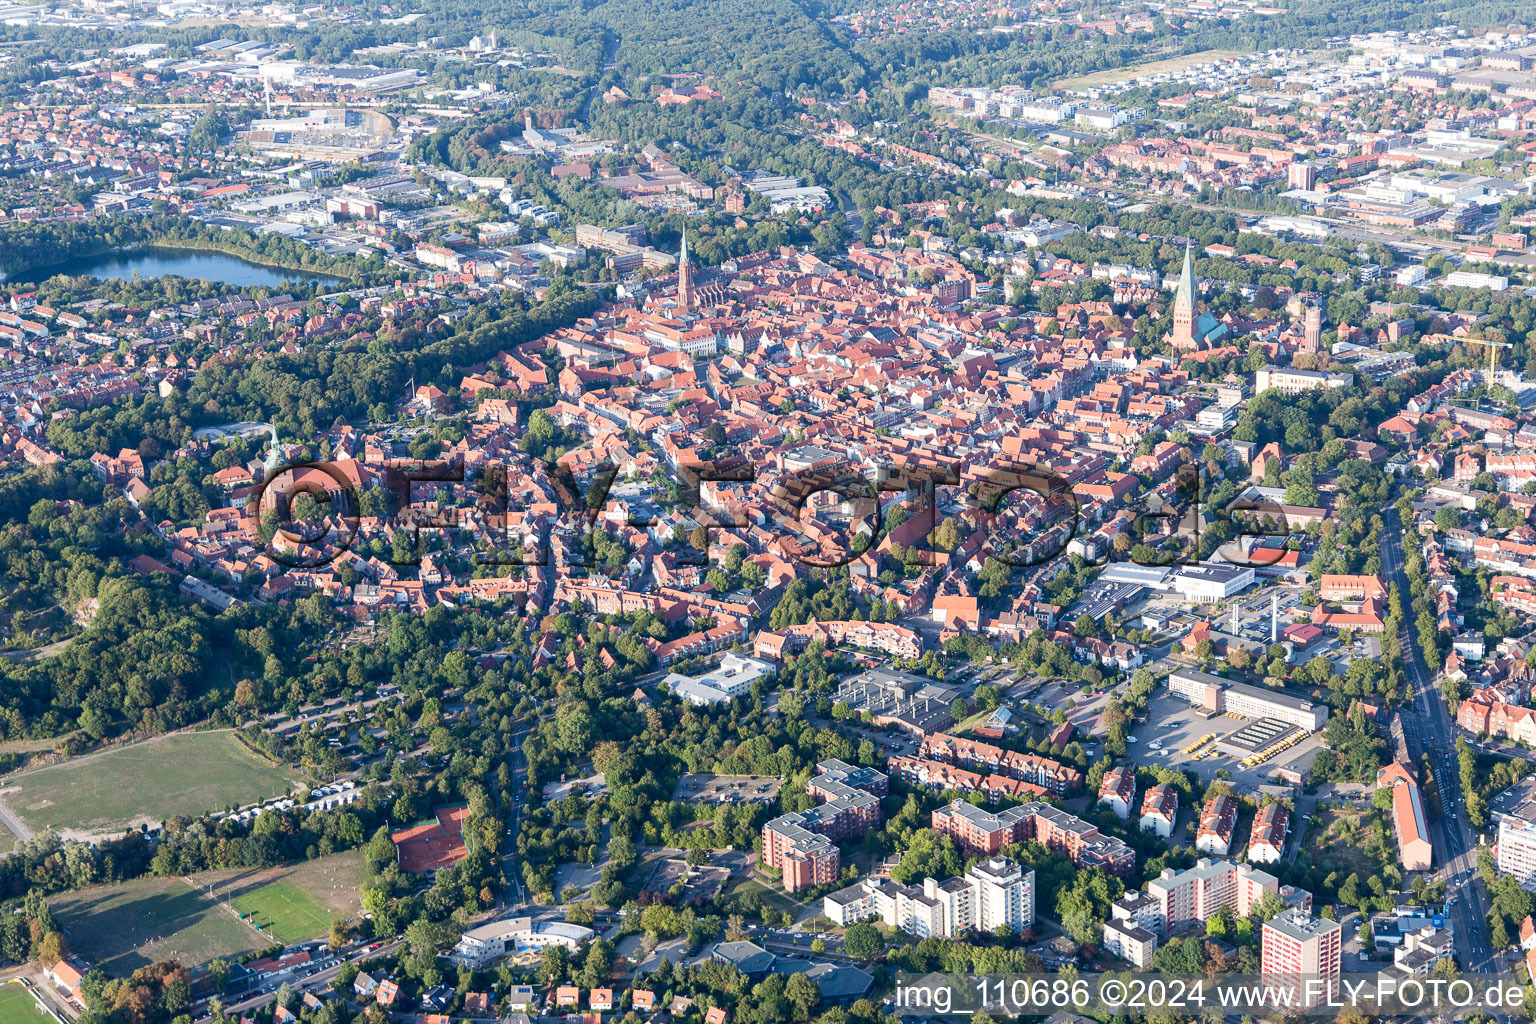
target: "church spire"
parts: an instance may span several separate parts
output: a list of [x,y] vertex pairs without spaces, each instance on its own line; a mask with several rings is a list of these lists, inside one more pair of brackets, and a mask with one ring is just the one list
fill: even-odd
[[1190,243],[1186,242],[1186,250],[1176,296],[1176,309],[1181,308],[1193,309],[1194,303],[1194,286]]
[[1194,334],[1195,326],[1195,291],[1190,243],[1186,242],[1186,250],[1174,305],[1173,318],[1172,345],[1175,351],[1186,351],[1198,347]]
[[692,279],[691,265],[689,260],[686,231],[684,231],[678,261],[678,278],[677,293],[678,303],[684,308],[691,308],[695,301]]

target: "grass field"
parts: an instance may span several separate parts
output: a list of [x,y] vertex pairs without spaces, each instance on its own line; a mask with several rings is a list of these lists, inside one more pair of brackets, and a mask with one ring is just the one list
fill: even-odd
[[1157,74],[1180,70],[1198,64],[1241,55],[1241,51],[1214,49],[1167,59],[1102,71],[1082,76],[1059,80],[1051,84],[1058,89],[1091,88],[1120,83],[1142,75]]
[[62,925],[71,948],[91,963],[121,977],[157,960],[175,958],[188,965],[202,964],[216,957],[229,957],[263,948],[271,943],[180,878],[147,878],[112,886],[98,886],[58,898],[50,904]]
[[17,981],[0,985],[0,1024],[45,1024],[52,1021],[51,1017],[40,1009],[32,993]]
[[17,776],[0,793],[0,799],[33,830],[55,829],[67,838],[94,838],[119,832],[143,823],[154,824],[177,815],[198,815],[234,804],[246,804],[291,790],[295,774],[244,748],[230,731],[173,735],[77,759]]
[[365,874],[361,854],[355,851],[288,866],[260,871],[228,871],[203,873],[192,880],[206,891],[210,885],[216,898],[248,916],[266,934],[286,944],[325,935],[333,918],[356,917],[360,909],[359,897]]
[[764,906],[782,912],[798,913],[799,908],[795,901],[778,889],[770,887],[755,879],[746,879],[733,888],[729,895],[734,900],[748,893],[756,893]]
[[273,882],[245,895],[234,898],[229,902],[264,931],[286,944],[322,935],[328,930],[331,918],[325,907],[306,892],[291,883]]
[[[150,878],[63,895],[51,902],[72,948],[90,962],[121,976],[149,963],[173,957],[188,965],[199,965],[213,959],[324,935],[334,917],[358,917],[360,888],[366,874],[361,853],[356,851],[266,870],[247,869],[206,872],[187,880]],[[228,907],[255,914],[264,929],[259,933]]]

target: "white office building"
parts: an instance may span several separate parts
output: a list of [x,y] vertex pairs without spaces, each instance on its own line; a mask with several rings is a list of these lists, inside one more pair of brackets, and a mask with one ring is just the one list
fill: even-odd
[[1505,276],[1457,270],[1446,275],[1445,280],[1447,286],[1479,289],[1486,288],[1492,291],[1505,291],[1509,286],[1509,279]]
[[564,922],[536,921],[527,916],[517,916],[483,924],[464,933],[448,958],[454,962],[478,969],[509,953],[558,945],[573,950],[582,942],[591,939],[595,934],[591,928]]
[[727,653],[718,667],[701,676],[690,677],[675,673],[669,674],[663,681],[677,695],[695,705],[703,706],[728,701],[735,697],[749,695],[753,681],[774,670],[774,666],[760,659]]

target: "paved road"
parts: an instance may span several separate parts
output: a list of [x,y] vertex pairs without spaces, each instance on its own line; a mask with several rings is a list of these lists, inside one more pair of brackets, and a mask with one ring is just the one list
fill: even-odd
[[524,724],[519,726],[510,737],[512,747],[507,759],[513,778],[512,791],[514,803],[506,816],[507,830],[503,838],[503,870],[508,882],[502,901],[509,906],[521,906],[527,898],[517,854],[517,840],[520,832],[523,807],[526,801],[527,765],[522,746],[532,729],[531,725]]
[[[373,951],[361,948],[347,955],[333,966],[306,978],[289,979],[288,983],[297,996],[306,991],[329,991],[332,981],[346,964],[376,957],[387,957],[404,945],[404,939],[396,939]],[[271,1003],[276,997],[276,984],[271,991],[264,991],[240,1001],[223,1006],[223,1013],[228,1016],[247,1015]],[[201,1014],[196,1020],[200,1024],[210,1020],[204,1003]]]
[[[1454,746],[1454,727],[1443,696],[1426,667],[1412,632],[1411,615],[1406,615],[1401,637],[1408,677],[1415,693],[1413,706],[1402,710],[1401,719],[1410,753],[1416,761],[1427,754],[1431,762],[1445,815],[1428,822],[1435,853],[1455,904],[1448,908],[1463,969],[1478,972],[1497,972],[1500,968],[1488,931],[1485,899],[1476,870],[1477,847],[1466,817],[1466,808]],[[1402,531],[1394,512],[1388,511],[1382,547],[1382,567],[1390,580],[1398,584],[1406,610],[1410,597],[1409,582],[1402,568]]]

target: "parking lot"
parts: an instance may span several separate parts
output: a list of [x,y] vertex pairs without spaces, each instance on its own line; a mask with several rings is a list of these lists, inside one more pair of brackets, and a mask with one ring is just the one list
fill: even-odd
[[1128,744],[1127,756],[1138,766],[1158,764],[1195,771],[1205,783],[1214,779],[1216,770],[1225,768],[1230,774],[1231,780],[1241,786],[1254,787],[1268,783],[1276,768],[1321,747],[1320,734],[1308,737],[1266,761],[1248,768],[1241,766],[1242,759],[1217,752],[1215,741],[1205,745],[1205,757],[1182,753],[1182,749],[1213,733],[1218,740],[1244,727],[1244,720],[1222,715],[1207,719],[1198,714],[1186,702],[1165,692],[1152,697],[1146,723],[1135,728],[1132,733],[1136,741]]
[[776,776],[732,775],[717,775],[710,773],[688,773],[681,776],[673,795],[675,801],[714,803],[774,802],[783,780]]

